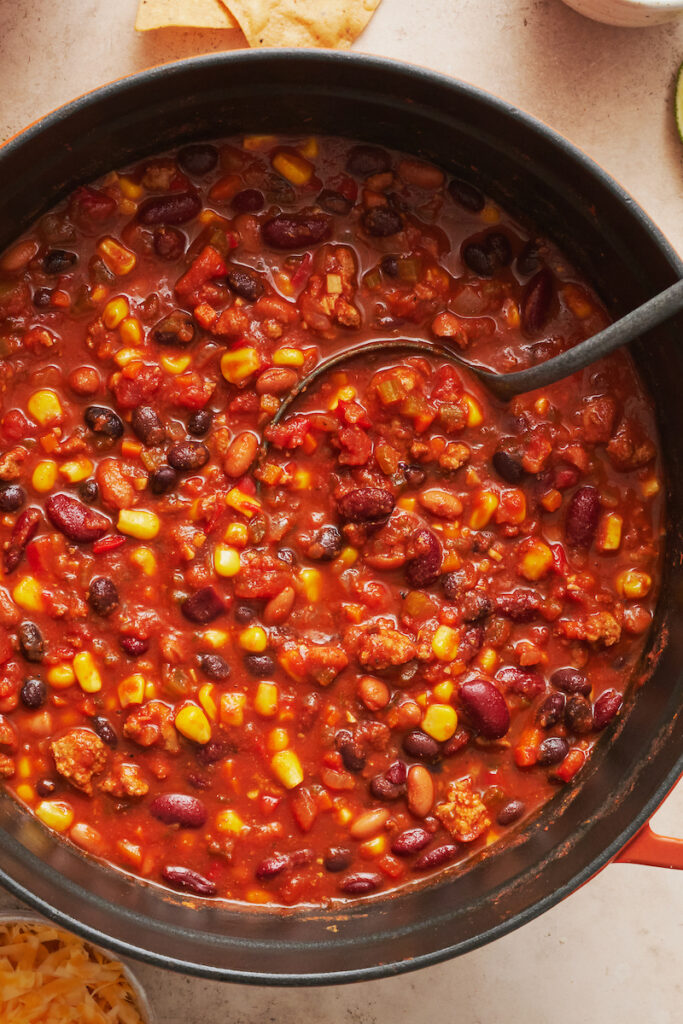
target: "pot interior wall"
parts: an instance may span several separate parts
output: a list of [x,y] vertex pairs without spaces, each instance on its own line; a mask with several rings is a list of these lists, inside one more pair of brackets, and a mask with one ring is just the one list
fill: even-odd
[[[615,733],[603,742],[576,787],[562,791],[504,851],[482,857],[465,874],[395,896],[355,905],[344,912],[279,913],[190,906],[186,900],[107,869],[55,839],[7,799],[0,801],[1,876],[12,889],[66,924],[109,946],[170,966],[243,981],[301,983],[349,980],[403,970],[467,950],[534,916],[572,890],[605,862],[654,808],[680,771],[683,640],[674,627],[683,602],[682,542],[678,524],[683,503],[683,404],[678,393],[683,357],[675,344],[683,328],[682,318],[645,339],[634,352],[656,403],[667,460],[670,519],[664,583],[655,637],[667,637],[633,712],[621,718]],[[553,237],[595,285],[613,314],[623,312],[676,280],[682,265],[638,209],[568,144],[504,104],[472,89],[416,69],[351,55],[264,52],[198,59],[124,80],[62,110],[0,151],[0,249],[73,186],[129,161],[193,139],[245,132],[316,132],[362,138],[426,156],[448,170],[477,182],[511,211]]]

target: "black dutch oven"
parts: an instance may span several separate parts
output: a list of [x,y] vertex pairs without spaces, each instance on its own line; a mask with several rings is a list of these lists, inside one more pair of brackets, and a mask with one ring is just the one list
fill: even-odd
[[[342,909],[277,911],[190,901],[88,859],[44,828],[8,798],[0,800],[0,879],[10,891],[65,926],[115,950],[159,965],[217,978],[267,984],[319,984],[386,976],[450,958],[498,937],[538,915],[573,891],[616,855],[638,831],[683,771],[683,569],[683,404],[681,400],[683,317],[648,335],[632,350],[656,406],[664,452],[669,516],[661,593],[649,651],[643,667],[643,684],[573,785],[564,789],[501,849],[484,852],[465,870],[390,896],[364,900]],[[613,316],[621,315],[683,276],[683,264],[644,213],[608,176],[562,138],[512,107],[469,86],[420,69],[364,56],[308,51],[261,51],[200,58],[144,72],[89,94],[35,124],[0,150],[0,250],[67,192],[113,168],[191,140],[240,133],[327,133],[372,141],[426,157],[458,176],[473,180],[511,212],[553,238],[594,285]]]

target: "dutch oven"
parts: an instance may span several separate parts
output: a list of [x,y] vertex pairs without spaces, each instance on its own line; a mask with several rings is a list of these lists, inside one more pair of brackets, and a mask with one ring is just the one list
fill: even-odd
[[[388,896],[360,901],[343,908],[281,911],[190,900],[89,859],[45,829],[8,797],[0,800],[0,880],[13,893],[63,925],[107,947],[164,966],[222,979],[275,984],[330,983],[385,976],[443,960],[496,938],[543,912],[585,882],[639,834],[625,858],[682,864],[681,842],[653,848],[645,822],[683,771],[683,573],[683,404],[681,400],[683,317],[641,339],[632,351],[656,407],[664,455],[668,520],[661,592],[648,651],[629,703],[572,786],[563,789],[503,847],[486,851],[462,870]],[[67,192],[111,169],[192,140],[242,133],[327,133],[375,142],[425,157],[459,177],[472,180],[523,222],[528,220],[557,243],[593,284],[613,317],[623,314],[683,276],[683,263],[633,200],[592,162],[547,127],[477,89],[427,71],[371,57],[311,51],[261,51],[204,57],[151,70],[105,87],[71,103],[26,130],[0,150],[0,250]]]

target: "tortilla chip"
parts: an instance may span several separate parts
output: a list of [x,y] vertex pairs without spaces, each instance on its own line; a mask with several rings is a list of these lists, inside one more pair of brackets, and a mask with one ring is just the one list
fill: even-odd
[[348,48],[363,30],[379,5],[380,0],[224,0],[252,47],[303,47]]
[[238,28],[237,23],[228,11],[227,7],[218,0],[140,0],[135,27],[139,32],[169,27],[185,27],[231,29]]

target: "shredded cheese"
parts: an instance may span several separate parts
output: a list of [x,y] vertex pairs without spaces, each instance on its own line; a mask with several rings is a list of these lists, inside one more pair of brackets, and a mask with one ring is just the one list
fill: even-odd
[[0,1021],[4,1024],[122,1024],[145,1024],[134,993],[120,962],[108,958],[101,951],[73,935],[51,926],[38,923],[21,922],[0,924]]

